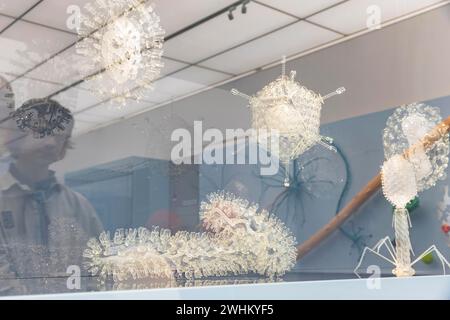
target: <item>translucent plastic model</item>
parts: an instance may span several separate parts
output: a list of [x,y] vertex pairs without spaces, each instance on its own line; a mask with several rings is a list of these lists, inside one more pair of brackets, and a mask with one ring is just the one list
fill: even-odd
[[[411,256],[414,252],[410,240],[409,229],[411,225],[409,218],[409,213],[406,207],[409,201],[413,200],[418,193],[435,185],[438,180],[444,179],[446,175],[445,170],[448,164],[449,142],[449,137],[447,133],[433,145],[427,145],[422,142],[428,133],[442,121],[438,109],[426,105],[413,103],[396,109],[393,115],[389,117],[383,136],[384,148],[386,160],[382,168],[382,187],[384,196],[394,207],[393,224],[395,232],[395,248],[388,237],[381,240],[372,248],[366,247],[354,272],[359,276],[357,272],[367,252],[371,252],[388,261],[394,265],[393,274],[398,277],[412,276],[416,273],[412,266],[426,255],[435,252],[442,264],[444,275],[446,271],[446,267],[450,268],[450,264],[434,245],[428,249],[412,262]],[[383,256],[380,251],[384,247],[391,257]]]
[[303,86],[295,79],[296,75],[296,71],[291,71],[289,76],[285,74],[285,58],[283,58],[283,64],[282,75],[264,87],[255,96],[249,96],[240,92],[236,89],[232,89],[232,94],[240,96],[248,100],[251,111],[252,119],[252,128],[256,130],[256,134],[261,128],[266,132],[275,131],[279,138],[279,145],[276,149],[269,145],[269,150],[275,154],[286,167],[286,173],[285,186],[289,187],[289,162],[297,158],[306,151],[316,144],[320,144],[332,150],[335,150],[331,144],[333,140],[331,138],[320,135],[320,118],[322,106],[325,100],[335,95],[344,93],[346,89],[342,87],[331,93],[323,96],[312,91]]
[[215,193],[208,196],[208,202],[202,202],[200,216],[205,228],[210,232],[200,233],[193,233],[181,231],[173,235],[169,230],[155,228],[151,231],[145,228],[116,231],[114,237],[110,239],[109,233],[103,233],[98,239],[91,239],[83,255],[86,259],[86,266],[93,275],[99,274],[103,279],[111,275],[116,282],[129,279],[184,277],[189,279],[196,278],[254,273],[270,277],[281,276],[295,265],[296,257],[295,239],[282,222],[265,211],[257,211],[257,206],[251,204],[230,194]]

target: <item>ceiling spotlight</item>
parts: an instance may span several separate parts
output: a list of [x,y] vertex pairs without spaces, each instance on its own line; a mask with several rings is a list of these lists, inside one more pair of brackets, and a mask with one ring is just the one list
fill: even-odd
[[237,9],[236,8],[235,6],[232,6],[229,10],[228,16],[229,20],[233,20],[234,18],[233,11]]
[[250,1],[251,0],[246,0],[242,2],[241,12],[242,14],[246,14],[247,12],[247,5]]

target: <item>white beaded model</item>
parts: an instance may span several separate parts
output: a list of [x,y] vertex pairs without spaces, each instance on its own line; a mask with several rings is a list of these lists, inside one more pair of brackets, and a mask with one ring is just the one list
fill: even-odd
[[[449,137],[447,133],[432,145],[425,149],[421,142],[431,130],[441,122],[439,109],[422,104],[415,103],[398,108],[388,120],[383,136],[386,161],[383,165],[381,172],[383,193],[387,200],[394,206],[393,225],[395,232],[395,249],[388,237],[381,240],[372,248],[366,247],[354,272],[359,276],[357,272],[368,250],[391,263],[396,267],[391,272],[398,277],[414,276],[415,272],[413,267],[420,259],[434,251],[442,264],[444,275],[446,271],[446,266],[450,269],[450,264],[434,245],[433,245],[412,262],[410,253],[414,254],[410,239],[409,230],[411,224],[406,206],[418,193],[435,185],[437,181],[446,178],[445,170],[448,164],[449,142]],[[385,257],[379,253],[384,246],[391,257]]]
[[285,73],[285,64],[286,60],[283,56],[282,65],[282,75],[264,87],[255,96],[250,96],[242,93],[235,89],[231,90],[232,94],[242,97],[248,100],[251,111],[252,119],[252,127],[258,135],[259,131],[272,133],[276,132],[279,138],[279,147],[276,149],[269,145],[269,151],[273,152],[280,160],[284,165],[286,169],[285,186],[289,187],[289,174],[288,170],[290,161],[295,159],[316,144],[320,144],[331,150],[335,151],[335,149],[331,144],[333,140],[331,138],[320,135],[320,118],[322,106],[325,100],[335,95],[342,94],[346,89],[342,87],[331,93],[323,96],[312,91],[303,86],[295,79],[296,75],[296,71],[291,71],[289,77]]
[[173,235],[167,230],[156,228],[150,230],[143,228],[126,230],[118,229],[111,241],[108,233],[102,233],[98,239],[89,239],[88,246],[83,255],[87,259],[85,265],[91,273],[104,279],[110,275],[116,281],[131,279],[184,277],[188,279],[196,278],[254,273],[270,277],[281,276],[295,265],[296,259],[295,239],[281,221],[264,211],[257,212],[257,207],[232,195],[223,193],[215,193],[208,196],[208,201],[201,204],[200,217],[208,233],[192,233],[181,231]]
[[90,70],[99,70],[90,77],[89,81],[96,80],[91,88],[102,98],[114,98],[123,100],[127,98],[133,98],[137,99],[142,97],[144,90],[151,88],[153,81],[158,77],[163,66],[161,59],[163,53],[164,31],[160,25],[160,19],[151,6],[144,1],[140,0],[95,0],[85,5],[80,21],[80,26],[77,31],[80,38],[76,45],[77,53],[88,58],[87,60],[91,65],[85,67]]

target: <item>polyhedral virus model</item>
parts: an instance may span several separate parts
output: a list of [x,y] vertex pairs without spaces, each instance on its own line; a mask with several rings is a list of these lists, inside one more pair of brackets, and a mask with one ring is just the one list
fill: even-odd
[[316,144],[320,144],[334,151],[331,138],[320,135],[320,118],[322,106],[325,100],[335,95],[344,93],[346,89],[342,87],[331,93],[323,96],[312,91],[303,86],[295,79],[296,75],[296,71],[291,71],[289,76],[285,74],[285,58],[283,58],[282,67],[282,75],[275,80],[264,87],[255,96],[249,96],[240,92],[236,89],[232,89],[232,94],[240,96],[248,100],[252,118],[252,128],[256,130],[256,134],[260,135],[262,131],[277,135],[279,139],[279,146],[268,146],[269,150],[277,156],[286,168],[285,186],[289,187],[289,165],[290,161],[295,159]]

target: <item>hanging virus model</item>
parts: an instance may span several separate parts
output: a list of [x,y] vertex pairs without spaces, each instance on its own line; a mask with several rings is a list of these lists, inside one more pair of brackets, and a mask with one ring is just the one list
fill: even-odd
[[268,146],[268,149],[277,156],[286,168],[286,175],[284,185],[289,187],[289,165],[290,161],[296,159],[302,154],[316,144],[320,144],[332,150],[336,149],[331,145],[333,140],[331,138],[320,135],[320,118],[322,106],[325,100],[335,95],[344,93],[346,89],[342,87],[331,93],[323,96],[312,91],[303,86],[295,79],[296,75],[296,71],[291,71],[289,77],[285,71],[285,57],[283,57],[282,64],[282,75],[275,80],[264,87],[255,96],[250,96],[242,93],[235,89],[232,89],[232,94],[240,96],[248,100],[252,118],[252,126],[259,138],[262,133],[277,134],[280,143],[276,146]]
[[96,0],[85,5],[85,11],[81,16],[78,31],[80,40],[77,44],[77,52],[81,55],[88,57],[90,61],[98,71],[87,80],[93,81],[93,90],[98,93],[101,98],[108,98],[112,97],[123,101],[127,98],[139,99],[144,91],[151,87],[154,80],[158,77],[163,66],[161,59],[163,53],[164,31],[160,25],[160,20],[151,6],[142,0]]
[[[372,248],[366,247],[354,272],[359,276],[357,272],[368,250],[391,263],[396,267],[391,272],[398,277],[414,276],[415,272],[413,266],[424,257],[435,252],[442,264],[444,275],[447,267],[450,268],[450,264],[434,245],[428,249],[413,262],[410,255],[414,253],[410,239],[409,230],[411,223],[406,205],[420,192],[434,186],[437,181],[446,178],[445,170],[448,164],[449,142],[449,133],[443,134],[441,138],[432,145],[424,145],[423,140],[441,121],[439,109],[422,104],[414,104],[399,107],[388,120],[384,133],[384,149],[386,160],[382,167],[381,173],[383,194],[389,202],[395,206],[393,218],[393,223],[395,234],[395,249],[388,237],[381,240]],[[391,257],[383,256],[380,251],[384,247]]]
[[130,279],[182,277],[186,279],[254,273],[270,277],[281,276],[295,265],[296,257],[295,239],[281,221],[271,216],[265,210],[257,212],[257,207],[232,195],[223,193],[215,193],[208,196],[208,201],[201,204],[200,218],[208,232],[202,233],[192,233],[181,231],[173,235],[169,230],[155,228],[151,230],[144,228],[124,230],[117,230],[111,241],[109,233],[102,233],[98,239],[91,239],[83,255],[86,259],[85,265],[91,273],[105,279],[110,275],[116,282]]

